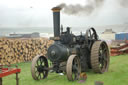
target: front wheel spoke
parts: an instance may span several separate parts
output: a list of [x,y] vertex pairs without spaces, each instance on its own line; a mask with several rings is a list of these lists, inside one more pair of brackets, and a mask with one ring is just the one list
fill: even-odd
[[45,62],[41,62],[43,63],[40,65],[45,66]]
[[40,58],[38,61],[38,64],[40,67],[41,63]]
[[38,71],[35,71],[36,76],[38,76]]
[[41,66],[43,62],[43,58],[41,58],[40,60]]
[[35,66],[35,68],[38,68],[38,66]]
[[78,69],[79,71],[78,66],[77,60],[74,61],[76,61],[73,66],[73,70],[74,80],[77,80],[78,78]]
[[40,80],[42,77],[40,72],[40,74]]
[[47,77],[46,76],[46,71],[43,71],[43,78]]
[[77,66],[75,65],[73,65],[73,71],[77,71]]
[[78,79],[78,75],[77,72],[74,72],[75,78],[76,81]]
[[39,66],[39,63],[37,59],[37,64],[36,62],[37,66]]
[[72,77],[74,81],[76,78],[75,72],[72,72]]
[[40,58],[40,66],[42,63],[42,58]]
[[39,79],[40,78],[41,80],[41,75],[39,71],[38,78]]
[[78,72],[78,66],[75,67],[76,72]]
[[43,72],[43,76],[45,76],[45,72],[43,70],[42,74]]
[[37,71],[36,69],[35,73],[39,72]]
[[77,59],[74,60],[77,65]]
[[75,73],[75,80],[77,80],[77,75]]

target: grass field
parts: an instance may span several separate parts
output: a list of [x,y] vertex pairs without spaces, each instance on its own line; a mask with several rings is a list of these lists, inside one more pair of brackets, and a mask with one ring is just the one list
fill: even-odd
[[[62,76],[54,73],[51,73],[49,74],[47,79],[38,81],[33,80],[31,76],[30,68],[31,64],[30,62],[24,63],[22,63],[18,64],[18,67],[21,68],[22,72],[19,75],[20,81],[20,85],[94,85],[94,82],[97,81],[103,81],[104,83],[104,85],[128,85],[128,55],[123,55],[119,56],[111,57],[110,64],[110,66],[109,71],[103,74],[96,74],[92,72],[87,72],[87,74],[88,78],[87,78],[86,82],[82,83],[78,83],[78,81],[72,82],[68,81],[66,75]],[[4,77],[3,80],[3,85],[16,85],[15,80],[15,75],[9,75],[11,76]]]

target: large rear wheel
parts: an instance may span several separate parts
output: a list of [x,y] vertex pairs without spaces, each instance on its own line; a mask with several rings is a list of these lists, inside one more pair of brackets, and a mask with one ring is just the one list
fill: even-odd
[[99,73],[103,73],[107,71],[108,71],[109,63],[109,58],[110,58],[108,46],[107,46],[106,42],[102,41],[95,41],[92,47],[91,52],[91,65],[94,72]]

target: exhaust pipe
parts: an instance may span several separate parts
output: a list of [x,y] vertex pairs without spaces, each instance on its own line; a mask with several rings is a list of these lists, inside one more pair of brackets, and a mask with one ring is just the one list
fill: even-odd
[[53,21],[54,33],[54,37],[60,37],[60,12],[61,8],[59,7],[54,7],[53,9],[52,7],[53,15]]

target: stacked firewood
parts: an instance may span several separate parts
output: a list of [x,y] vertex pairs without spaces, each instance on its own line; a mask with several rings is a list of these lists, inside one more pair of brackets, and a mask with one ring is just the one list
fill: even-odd
[[41,54],[45,55],[47,53],[47,49],[49,46],[50,45],[54,42],[45,38],[40,38],[30,39],[32,38],[24,39],[14,39],[4,38],[0,38],[0,64],[5,65],[13,64],[23,62],[30,61],[37,55]]

